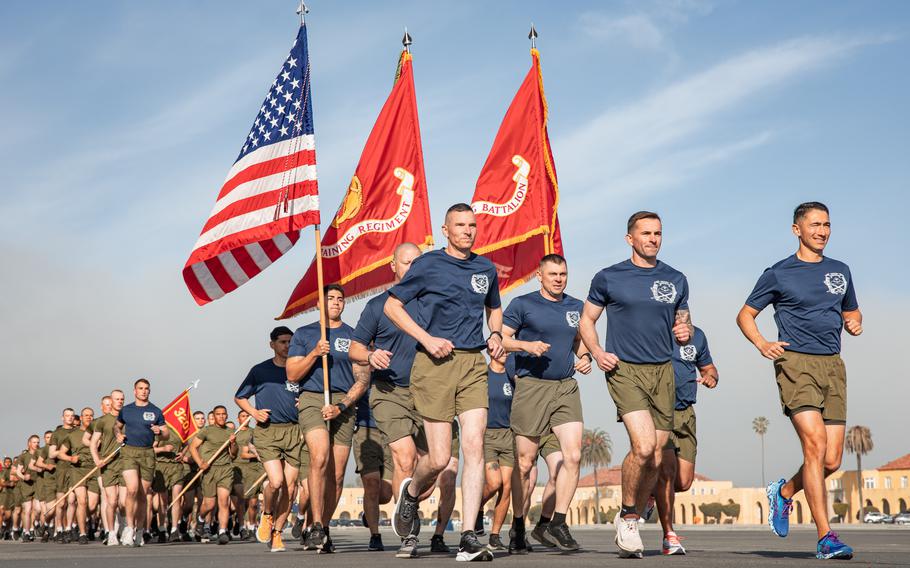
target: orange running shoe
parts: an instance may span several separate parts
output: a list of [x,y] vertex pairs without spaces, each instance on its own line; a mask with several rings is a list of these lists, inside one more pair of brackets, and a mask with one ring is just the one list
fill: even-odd
[[273,530],[271,534],[271,539],[269,545],[270,552],[282,552],[286,550],[281,537],[281,531]]
[[258,526],[256,532],[256,537],[258,542],[266,544],[270,542],[273,525],[272,515],[267,513],[263,512],[260,517]]

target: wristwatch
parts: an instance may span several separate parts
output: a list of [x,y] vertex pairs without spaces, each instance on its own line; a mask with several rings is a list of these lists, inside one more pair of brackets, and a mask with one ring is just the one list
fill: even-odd
[[340,402],[335,404],[335,406],[337,406],[342,414],[348,407],[343,402]]
[[585,352],[579,357],[581,358],[587,356],[587,357],[589,360],[589,362],[593,362],[593,357],[590,352]]

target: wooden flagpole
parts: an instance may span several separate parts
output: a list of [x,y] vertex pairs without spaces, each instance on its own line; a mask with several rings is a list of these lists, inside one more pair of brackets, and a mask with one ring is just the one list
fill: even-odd
[[94,474],[119,452],[123,448],[124,444],[122,444],[107,456],[104,459],[102,465],[96,466],[87,474],[71,487],[67,491],[64,495],[54,501],[48,508],[48,510],[45,514],[45,519],[53,512],[57,505],[65,499],[77,488]]
[[254,490],[264,481],[267,476],[267,474],[265,471],[244,494],[244,498],[249,498]]
[[[179,502],[182,497],[189,489],[201,476],[206,470],[200,469],[194,477],[186,484],[184,488],[173,500],[168,509],[169,510],[173,508],[175,504]],[[214,459],[231,443],[230,436],[208,459],[209,462]],[[234,437],[241,430],[249,424],[249,423],[254,417],[250,416],[233,432]]]
[[[320,336],[322,341],[327,341],[327,332],[326,330],[327,322],[325,310],[325,300],[321,246],[321,231],[319,225],[315,225],[317,283],[320,320]],[[324,404],[327,407],[330,403],[330,387],[328,361],[328,356],[324,354],[321,356],[323,372]],[[327,429],[329,421],[326,421]]]

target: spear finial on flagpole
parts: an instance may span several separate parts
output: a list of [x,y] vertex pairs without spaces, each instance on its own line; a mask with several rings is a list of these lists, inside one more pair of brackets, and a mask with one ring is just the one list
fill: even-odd
[[296,12],[300,17],[300,22],[302,26],[305,22],[305,17],[309,10],[306,4],[301,0],[297,9]]
[[406,51],[410,54],[410,45],[413,44],[412,39],[407,30],[406,26],[404,30],[404,35],[402,39],[402,43]]
[[198,379],[196,380],[191,382],[187,389],[187,390],[191,390],[197,388],[200,381]]
[[528,35],[528,39],[530,40],[532,49],[536,49],[536,38],[539,36],[534,25],[532,21],[530,31]]

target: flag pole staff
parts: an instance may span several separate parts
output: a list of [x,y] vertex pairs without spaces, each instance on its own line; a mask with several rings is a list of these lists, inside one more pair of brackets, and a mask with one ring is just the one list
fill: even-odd
[[49,506],[47,511],[45,514],[45,518],[52,514],[57,505],[69,496],[71,493],[88,479],[119,452],[125,444],[121,443],[118,447],[102,460],[102,464],[96,466],[82,478],[66,491],[67,492],[57,499]]
[[[173,500],[168,510],[172,509],[180,500],[182,497],[206,470],[200,469],[192,479],[186,484],[184,488]],[[210,462],[216,458],[231,442],[230,436],[208,459],[209,465],[211,466]],[[253,417],[249,416],[233,433],[233,437],[244,428],[248,426]]]
[[265,480],[267,476],[267,472],[264,472],[252,485],[249,490],[245,491],[244,498],[249,498],[254,490]]

